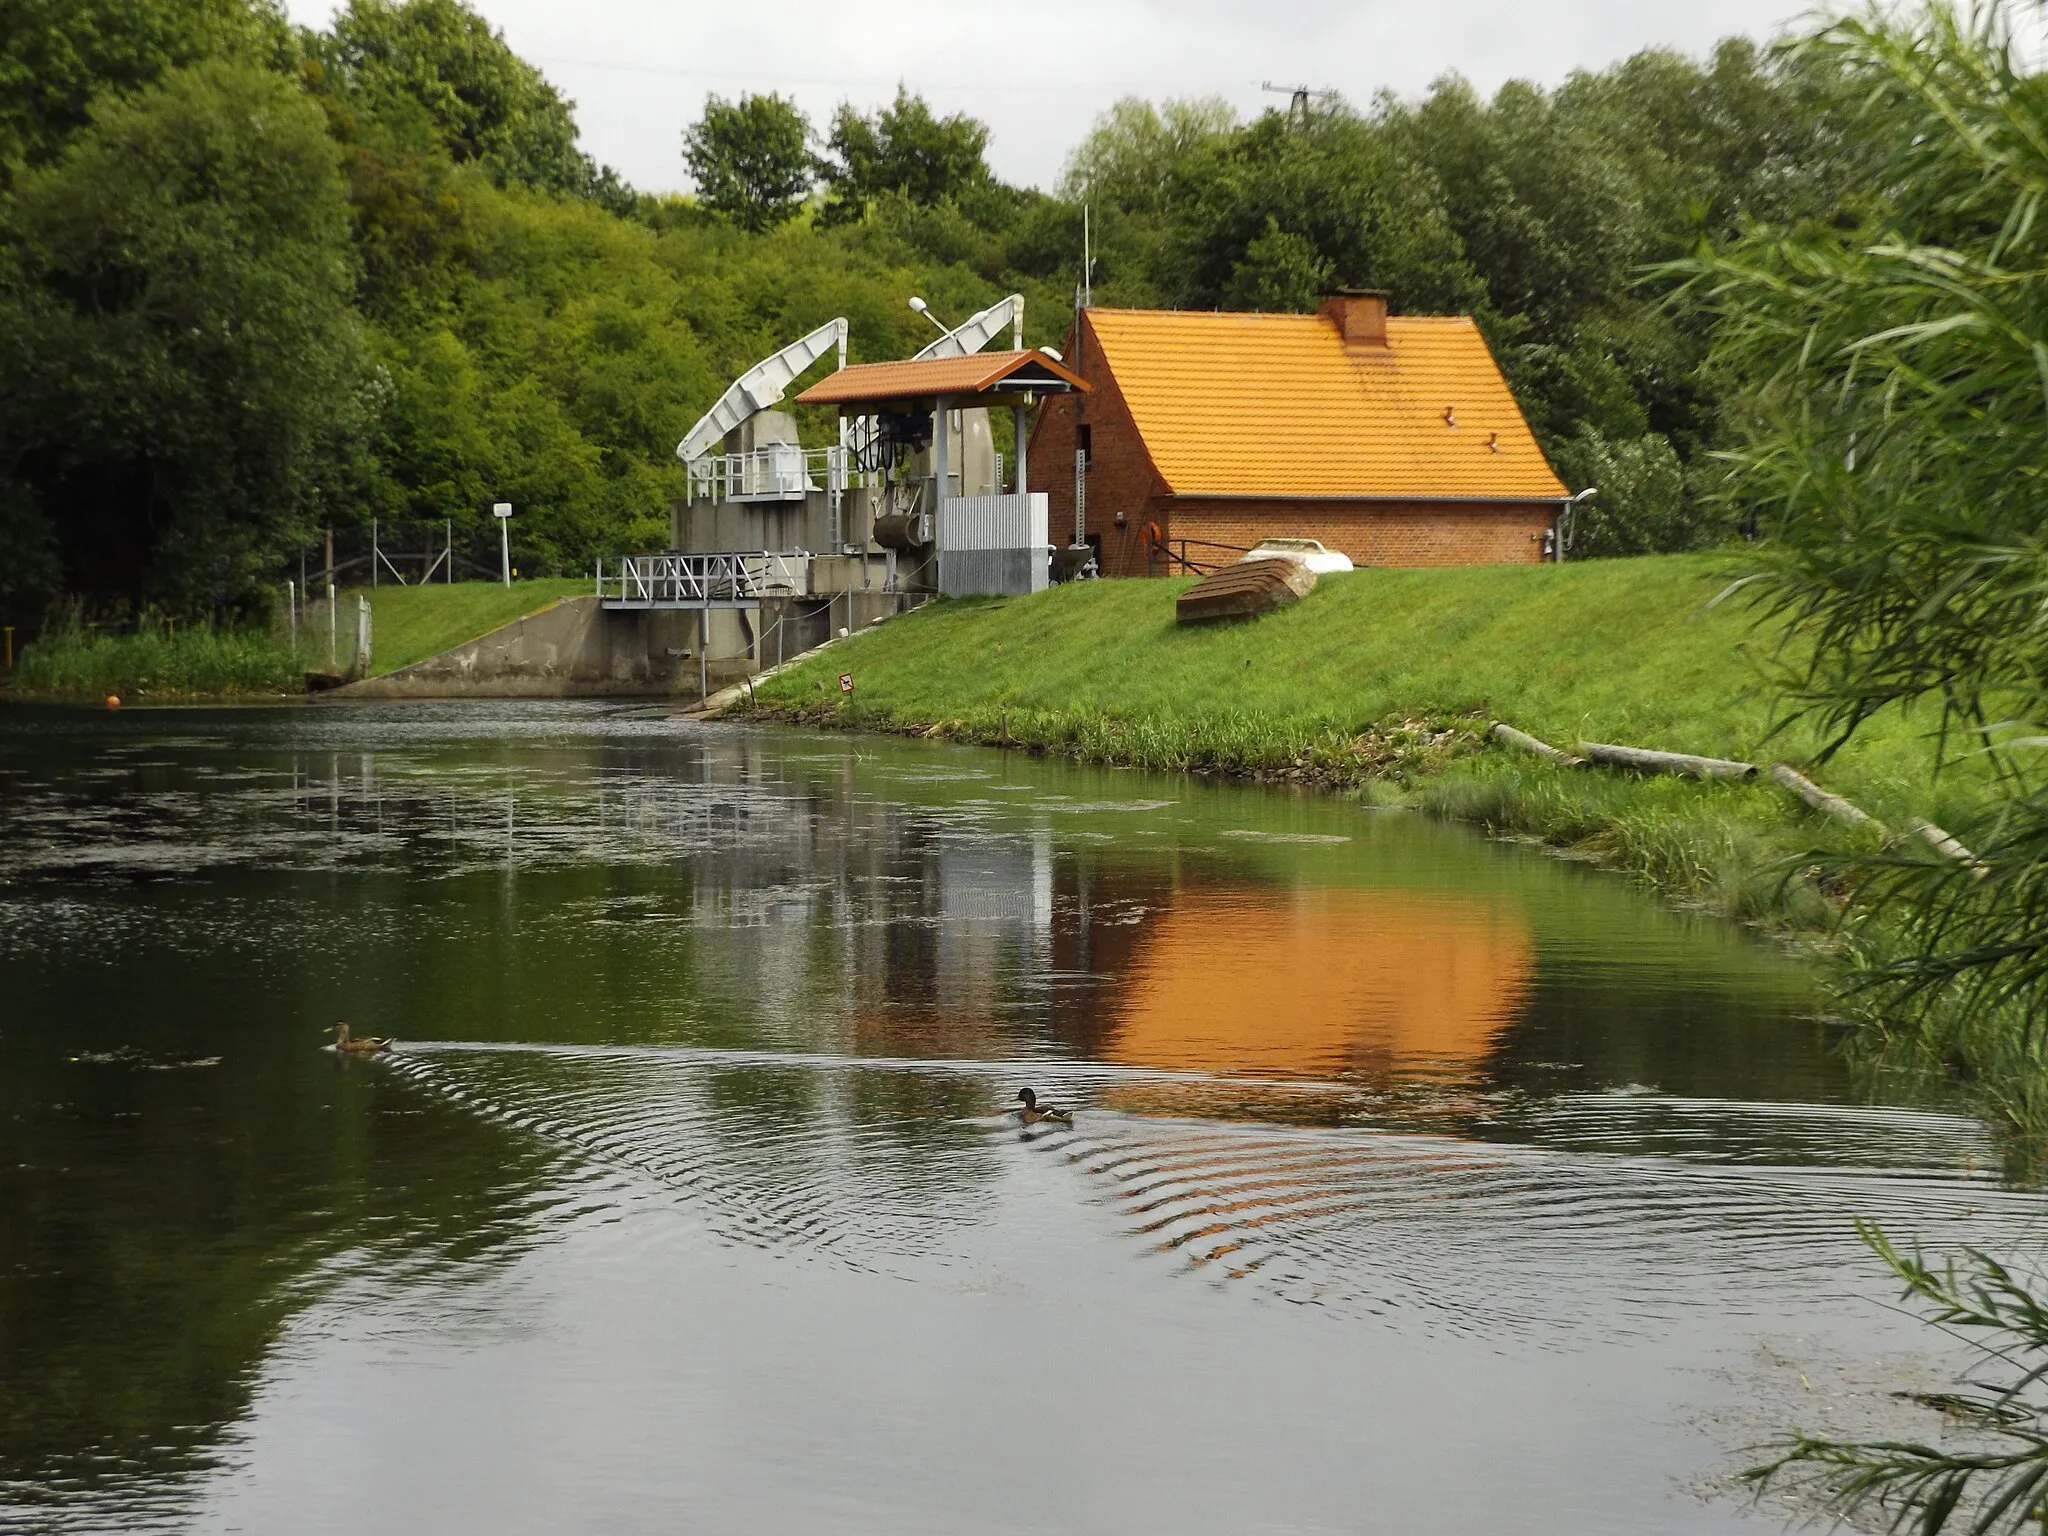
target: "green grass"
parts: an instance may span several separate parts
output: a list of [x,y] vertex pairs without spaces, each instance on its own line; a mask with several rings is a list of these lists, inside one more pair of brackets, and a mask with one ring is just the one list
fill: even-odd
[[45,633],[23,650],[9,684],[12,692],[29,697],[99,699],[113,693],[127,701],[166,700],[303,693],[303,665],[290,649],[262,631],[173,626],[156,622],[128,633],[103,632],[73,622]]
[[[810,723],[940,734],[1131,766],[1371,787],[1374,794],[1594,855],[1682,897],[1741,917],[1824,923],[1831,905],[1810,881],[1786,880],[1789,859],[1857,847],[1856,835],[1814,815],[1772,783],[1718,784],[1552,767],[1487,741],[1485,725],[1499,718],[1563,747],[1583,738],[1758,761],[1810,763],[1819,743],[1785,716],[1768,672],[1778,646],[1741,601],[1713,602],[1737,573],[1727,555],[1646,558],[1557,566],[1361,572],[1326,579],[1304,603],[1251,622],[1188,629],[1174,624],[1173,601],[1188,581],[1087,582],[1024,598],[939,602],[858,636],[760,685],[757,709]],[[1969,763],[1936,777],[1934,746],[1924,726],[1899,718],[1880,723],[1815,775],[1881,818],[1965,825],[1982,803],[1983,774]],[[836,674],[851,673],[857,692],[841,696]]]
[[[587,595],[594,589],[588,578],[554,578],[518,581],[508,588],[492,581],[403,587],[394,583],[344,593],[341,600],[340,658],[345,665],[352,652],[352,603],[358,594],[372,599],[372,675],[380,675],[430,657],[546,607],[563,597]],[[317,637],[320,659],[325,660],[325,633]]]
[[[296,656],[282,633],[166,624],[159,619],[131,632],[112,632],[72,622],[50,630],[24,649],[7,686],[23,697],[99,699],[112,692],[125,700],[190,699],[304,693],[304,673],[329,667],[323,611],[317,608],[302,629]],[[474,582],[418,587],[385,586],[345,590],[339,596],[336,661],[345,670],[353,655],[355,598],[368,595],[372,603],[372,672],[378,676],[471,640],[566,597],[590,592],[588,580],[572,578],[518,581],[509,589],[498,583]]]

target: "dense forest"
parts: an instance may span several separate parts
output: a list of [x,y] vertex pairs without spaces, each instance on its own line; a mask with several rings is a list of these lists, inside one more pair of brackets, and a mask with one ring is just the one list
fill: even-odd
[[20,0],[0,20],[0,591],[7,617],[27,623],[61,596],[104,610],[221,611],[266,586],[323,526],[431,519],[484,528],[494,499],[518,504],[517,556],[529,572],[586,570],[592,557],[659,543],[680,478],[672,444],[738,369],[835,314],[850,317],[856,358],[902,356],[929,336],[908,294],[955,318],[1012,290],[1026,293],[1032,342],[1057,342],[1071,319],[1089,209],[1096,304],[1303,309],[1334,284],[1391,288],[1397,310],[1477,314],[1562,475],[1603,492],[1581,537],[1583,554],[1693,547],[1728,535],[1715,452],[1741,425],[1746,374],[1710,362],[1711,318],[1662,265],[1755,228],[1857,222],[1855,156],[1820,65],[1730,39],[1703,62],[1653,51],[1547,91],[1515,82],[1488,99],[1451,77],[1417,101],[1313,98],[1241,123],[1220,101],[1118,102],[1075,149],[1056,192],[1005,186],[985,163],[986,127],[904,94],[812,124],[773,92],[711,100],[675,149],[696,197],[639,194],[580,151],[572,104],[459,0],[353,0],[326,32],[292,28],[271,0]]

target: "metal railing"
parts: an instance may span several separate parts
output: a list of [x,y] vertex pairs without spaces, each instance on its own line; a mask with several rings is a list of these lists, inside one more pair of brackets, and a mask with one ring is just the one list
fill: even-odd
[[715,501],[796,500],[809,492],[823,489],[836,499],[854,480],[847,448],[837,445],[807,450],[796,444],[771,444],[748,453],[709,455],[687,463],[686,499],[692,501],[701,496]]
[[[1177,570],[1183,574],[1206,575],[1236,563],[1238,558],[1249,552],[1246,548],[1197,539],[1167,538],[1154,541],[1148,539],[1146,553],[1148,573],[1163,562],[1169,576]],[[1192,556],[1188,553],[1191,545],[1203,550],[1202,555]]]
[[803,595],[808,584],[808,555],[765,551],[627,556],[609,566],[600,559],[597,569],[597,596],[609,605],[701,607],[752,605],[764,597]]

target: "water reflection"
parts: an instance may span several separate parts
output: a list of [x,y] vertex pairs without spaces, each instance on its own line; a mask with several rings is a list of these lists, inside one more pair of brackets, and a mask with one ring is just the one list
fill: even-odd
[[[1697,1443],[1643,1450],[1644,1422],[1679,1423],[1702,1372],[1757,1320],[1876,1351],[1852,1213],[1937,1243],[2010,1241],[2037,1228],[2038,1202],[1996,1189],[1972,1121],[1856,1102],[1796,964],[1723,928],[1667,912],[1616,881],[1447,828],[1318,799],[1051,764],[945,747],[686,726],[645,710],[529,706],[0,716],[0,1527],[405,1528],[673,1528],[678,1499],[711,1528],[792,1524],[794,1485],[831,1489],[803,1518],[836,1529],[1003,1527],[980,1477],[1072,1474],[1119,1530],[1235,1522],[1338,1527],[1369,1498],[1401,1529],[1476,1529],[1600,1489],[1576,1529],[1716,1528],[1723,1518],[1660,1503]],[[641,1448],[558,1486],[463,1425],[502,1416],[506,1435]],[[1449,1422],[1526,1463],[1495,1495],[1458,1468],[1416,1476]],[[1071,1387],[1054,1421],[985,1384],[1009,1359],[1056,1360]],[[341,1437],[407,1469],[338,1490],[304,1449]],[[313,1047],[335,1017],[407,1043],[398,1060],[339,1064]],[[1025,1081],[1079,1108],[1075,1127],[1023,1130],[998,1112]],[[1588,1393],[1614,1420],[1584,1437],[1510,1406]],[[1625,1475],[1580,1453],[1621,1436],[1638,1452]],[[1145,1442],[1147,1480],[1094,1454]],[[730,1422],[776,1427],[706,1460]],[[1368,1478],[1356,1441],[1404,1449]]]
[[1200,1070],[1317,1077],[1353,1072],[1382,1077],[1463,1076],[1480,1066],[1521,1009],[1536,965],[1532,937],[1522,924],[1484,904],[1370,891],[1309,889],[1277,893],[1252,901],[1240,892],[1181,891],[1146,933],[1122,982],[1107,1058],[1126,1063]]

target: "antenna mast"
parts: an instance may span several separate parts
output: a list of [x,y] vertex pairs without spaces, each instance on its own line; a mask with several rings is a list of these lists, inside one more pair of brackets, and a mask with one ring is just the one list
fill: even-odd
[[1311,99],[1330,99],[1339,93],[1332,88],[1314,88],[1305,84],[1278,84],[1267,80],[1261,82],[1261,91],[1288,95],[1290,99],[1288,113],[1290,122],[1298,118],[1302,125],[1306,126],[1309,120]]
[[1084,200],[1083,211],[1084,235],[1083,267],[1080,304],[1082,308],[1092,307],[1092,231],[1090,209],[1088,202]]

